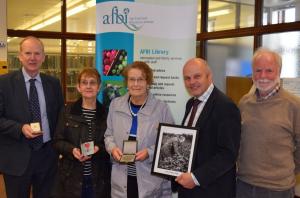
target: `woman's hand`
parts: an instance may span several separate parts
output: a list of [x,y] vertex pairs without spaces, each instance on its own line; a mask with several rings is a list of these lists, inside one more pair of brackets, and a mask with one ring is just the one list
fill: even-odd
[[77,159],[81,162],[83,162],[91,158],[91,156],[83,156],[79,148],[73,148],[72,152],[74,157]]
[[99,147],[98,146],[94,146],[94,154],[98,152],[99,151]]
[[111,155],[112,153],[113,158],[117,161],[119,161],[121,158],[123,154],[121,150],[117,147],[114,147],[112,150]]
[[146,147],[145,149],[141,150],[136,153],[136,159],[134,160],[139,161],[143,161],[149,157],[148,151]]

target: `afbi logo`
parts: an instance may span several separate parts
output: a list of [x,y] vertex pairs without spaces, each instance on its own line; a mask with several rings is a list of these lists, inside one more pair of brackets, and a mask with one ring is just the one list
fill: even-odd
[[114,6],[111,11],[111,15],[104,15],[103,18],[103,23],[104,25],[109,24],[122,24],[126,26],[129,30],[133,31],[137,31],[143,26],[137,26],[137,25],[133,23],[129,23],[128,20],[128,16],[130,12],[130,9],[128,8],[124,8],[123,10],[119,10],[117,6]]

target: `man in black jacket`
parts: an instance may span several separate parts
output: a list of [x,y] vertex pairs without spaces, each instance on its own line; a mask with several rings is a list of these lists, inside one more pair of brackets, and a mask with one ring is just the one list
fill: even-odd
[[230,198],[234,197],[235,191],[235,187],[236,169],[235,165],[239,148],[241,125],[240,113],[236,105],[227,97],[213,85],[212,74],[210,69],[205,60],[195,58],[186,62],[183,69],[183,75],[186,88],[192,97],[186,104],[186,110],[183,121],[183,125],[188,126],[196,127],[198,131],[195,154],[195,159],[193,164],[191,173],[184,173],[178,176],[175,181],[179,183],[178,194],[178,198],[192,198],[196,197],[211,198]]
[[[29,198],[30,190],[31,185],[32,189],[33,198],[44,198],[48,197],[50,189],[52,186],[57,164],[57,157],[51,145],[51,142],[56,125],[59,111],[63,105],[63,99],[61,87],[58,79],[52,77],[39,72],[45,57],[43,43],[37,38],[30,36],[23,39],[20,44],[19,59],[23,67],[18,71],[9,73],[0,77],[0,170],[3,174],[7,196],[9,198]],[[43,133],[36,133],[29,124],[38,123]],[[32,105],[31,95],[34,91],[36,98],[34,108]],[[36,114],[38,114],[39,121],[35,120]]]

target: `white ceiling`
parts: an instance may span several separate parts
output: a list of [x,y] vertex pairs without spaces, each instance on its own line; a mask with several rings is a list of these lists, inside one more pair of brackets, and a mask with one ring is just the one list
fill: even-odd
[[[38,30],[51,31],[60,31],[61,29],[60,17],[61,9],[61,0],[42,0],[44,1],[36,0],[28,0],[24,1],[14,0],[7,0],[7,24],[9,29],[27,29],[34,25],[42,22],[54,16],[59,16],[59,20],[51,25]],[[96,12],[95,7],[90,8],[75,15],[68,17],[67,24],[67,31],[72,32],[95,33],[95,24]],[[80,4],[88,2],[93,2],[96,0],[67,0],[68,11]]]

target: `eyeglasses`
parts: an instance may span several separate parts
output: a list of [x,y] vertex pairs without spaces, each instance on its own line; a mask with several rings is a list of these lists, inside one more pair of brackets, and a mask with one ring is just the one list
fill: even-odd
[[128,82],[133,83],[141,83],[145,81],[147,79],[141,78],[136,78],[130,77],[132,78],[128,78]]
[[85,80],[82,80],[81,82],[80,80],[80,84],[84,86],[89,86],[87,85],[93,86],[97,86],[98,84],[98,82],[93,80],[89,81]]

